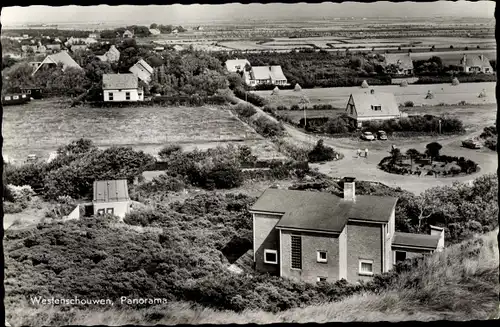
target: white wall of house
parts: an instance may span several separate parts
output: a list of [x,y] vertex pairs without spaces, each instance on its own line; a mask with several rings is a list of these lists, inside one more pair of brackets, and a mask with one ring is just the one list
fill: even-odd
[[113,209],[113,215],[117,216],[123,220],[123,219],[128,212],[130,212],[130,208],[131,204],[130,201],[124,201],[122,202],[111,202],[95,203],[93,204],[94,210],[94,215],[98,215],[99,214],[99,210],[104,210],[104,213],[108,213],[108,209]]
[[[142,89],[123,89],[119,90],[117,89],[109,89],[107,90],[103,90],[104,100],[106,102],[115,102],[132,101],[130,102],[137,101],[144,101],[144,94]],[[127,98],[127,92],[129,96]]]

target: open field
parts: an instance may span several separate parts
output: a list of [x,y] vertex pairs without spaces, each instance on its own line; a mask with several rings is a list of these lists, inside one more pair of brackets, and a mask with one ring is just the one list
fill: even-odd
[[[431,106],[441,104],[456,104],[461,101],[465,101],[470,104],[496,104],[495,89],[496,83],[492,82],[485,82],[483,83],[463,83],[456,86],[449,84],[415,85],[410,85],[406,87],[401,87],[397,85],[371,86],[377,92],[389,92],[394,94],[398,103],[402,104],[407,101],[413,101],[415,105],[426,105]],[[274,104],[289,106],[299,103],[302,95],[308,97],[311,106],[315,104],[327,104],[344,109],[351,93],[368,92],[370,90],[359,87],[339,87],[337,88],[326,88],[304,89],[300,92],[296,92],[293,90],[281,90],[278,96],[271,96],[272,91],[255,91],[255,93],[268,99]],[[434,99],[424,99],[429,89],[434,93]],[[484,98],[478,98],[479,93],[484,89],[488,97]]]
[[209,106],[199,107],[136,107],[114,108],[94,108],[86,106],[71,108],[64,102],[46,99],[36,100],[22,106],[8,106],[4,107],[3,126],[4,148],[3,153],[12,161],[24,160],[28,154],[36,154],[42,158],[48,158],[50,152],[54,151],[60,146],[82,137],[91,139],[99,146],[125,145],[140,149],[153,151],[167,142],[181,143],[187,147],[198,145],[202,147],[222,145],[230,142],[247,143],[255,149],[262,151],[271,143],[265,140],[252,129],[238,119],[229,111],[222,107]]

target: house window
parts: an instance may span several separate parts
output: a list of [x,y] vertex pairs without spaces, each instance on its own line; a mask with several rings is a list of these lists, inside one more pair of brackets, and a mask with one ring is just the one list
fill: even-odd
[[105,209],[98,209],[97,214],[100,215],[104,215],[105,211]]
[[301,238],[300,236],[292,235],[291,238],[291,268],[296,269],[302,269],[301,250]]
[[142,97],[142,93],[138,93],[138,97]]
[[271,264],[276,264],[278,263],[277,254],[277,250],[264,249],[264,263]]
[[407,260],[406,259],[406,252],[402,251],[396,251],[396,263],[403,261]]
[[31,94],[31,90],[27,90],[27,93],[30,94]]
[[373,110],[377,111],[381,111],[381,106],[376,106],[372,105],[371,108]]
[[113,101],[113,93],[111,92],[108,93],[109,99],[111,101]]
[[5,100],[7,101],[11,100],[11,97],[9,96],[5,96]]
[[326,282],[327,278],[325,277],[318,276],[317,278],[317,282]]
[[359,263],[359,274],[361,275],[365,275],[369,276],[373,275],[373,260],[360,260]]
[[15,100],[19,99],[19,96],[15,95],[17,96],[13,96],[14,101]]
[[126,100],[130,100],[130,92],[126,92],[125,94],[126,96]]
[[107,208],[106,211],[107,214],[109,214],[113,215],[114,213],[114,208]]
[[327,252],[325,251],[317,251],[317,262],[324,263],[328,262],[327,261]]

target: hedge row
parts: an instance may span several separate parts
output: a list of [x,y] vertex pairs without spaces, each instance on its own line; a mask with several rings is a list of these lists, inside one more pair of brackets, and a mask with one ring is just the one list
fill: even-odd
[[249,102],[256,106],[261,107],[262,107],[267,104],[267,100],[260,96],[251,92],[247,91],[241,87],[236,87],[233,91],[236,96],[241,99]]

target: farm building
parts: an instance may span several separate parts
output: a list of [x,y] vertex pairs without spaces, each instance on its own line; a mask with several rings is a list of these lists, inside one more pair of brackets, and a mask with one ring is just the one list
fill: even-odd
[[282,86],[288,84],[287,80],[282,70],[281,66],[256,66],[251,68],[250,72],[244,71],[244,79],[247,84],[251,86],[255,86],[261,84],[269,84]]
[[158,29],[149,29],[149,32],[154,36],[162,34],[160,33],[162,32]]
[[114,46],[116,45],[111,45],[111,46],[107,52],[103,55],[98,55],[97,58],[98,58],[102,61],[112,62],[116,62],[118,61],[120,56],[120,51]]
[[400,118],[401,116],[395,96],[391,93],[376,92],[372,89],[369,93],[359,93],[351,94],[347,104],[346,111],[347,115],[357,123],[358,127],[361,127],[362,121],[379,120],[385,120],[389,119]]
[[410,53],[406,54],[387,54],[387,52],[384,56],[384,64],[386,68],[391,73],[398,75],[412,75],[414,70],[413,63]]
[[227,60],[225,64],[227,70],[234,73],[243,71],[246,65],[250,65],[249,61],[246,59],[230,59],[232,60]]
[[135,75],[141,80],[146,83],[150,83],[152,75],[154,70],[151,66],[142,59],[140,59],[136,64],[129,69],[129,71]]
[[36,68],[33,73],[33,75],[37,73],[42,67],[48,67],[46,68],[58,66],[56,65],[61,64],[62,64],[63,68],[62,67],[63,71],[67,68],[72,67],[80,69],[82,69],[66,51],[61,51],[61,52],[54,54],[48,55]]
[[486,73],[491,74],[493,73],[493,69],[488,58],[483,55],[466,55],[464,54],[460,62],[460,65],[465,73]]
[[380,274],[391,270],[394,264],[407,258],[442,250],[444,246],[444,234],[440,228],[434,228],[430,235],[420,235],[395,232],[395,208],[398,198],[384,196],[356,195],[354,178],[344,178],[344,198],[329,193],[276,189],[267,189],[250,209],[253,216],[253,260],[257,271],[311,283],[322,281],[334,282],[343,278],[350,282],[370,280],[375,274]]
[[134,36],[133,32],[132,32],[128,30],[126,30],[122,35],[123,38],[133,38]]
[[105,102],[131,102],[142,101],[144,100],[143,89],[139,87],[138,83],[138,79],[136,75],[132,74],[103,74],[103,94]]
[[100,38],[100,34],[98,33],[90,33],[88,36],[88,38],[91,38],[96,39]]

